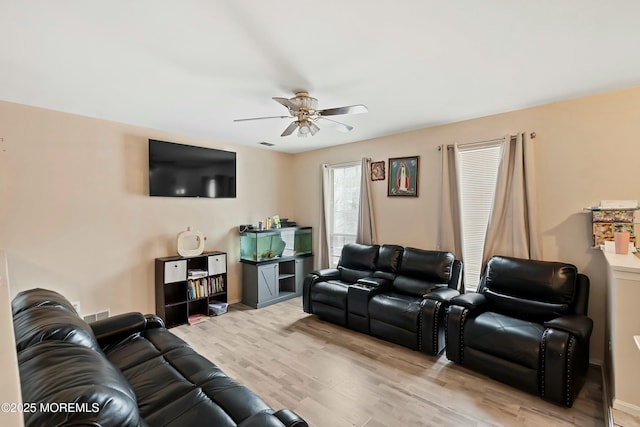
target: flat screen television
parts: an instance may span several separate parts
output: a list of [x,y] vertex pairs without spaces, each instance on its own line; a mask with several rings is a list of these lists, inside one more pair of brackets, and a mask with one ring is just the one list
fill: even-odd
[[149,139],[149,188],[150,196],[178,197],[229,198],[236,198],[236,153],[228,151],[180,144]]

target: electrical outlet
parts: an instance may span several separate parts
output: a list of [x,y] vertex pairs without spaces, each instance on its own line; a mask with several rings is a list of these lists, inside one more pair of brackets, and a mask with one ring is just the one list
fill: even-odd
[[78,301],[72,301],[71,303],[73,307],[78,314],[80,313],[80,302]]

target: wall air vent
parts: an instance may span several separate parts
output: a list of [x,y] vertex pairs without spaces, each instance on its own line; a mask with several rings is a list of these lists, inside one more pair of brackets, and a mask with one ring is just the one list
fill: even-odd
[[82,316],[83,320],[89,323],[99,320],[105,319],[109,317],[110,317],[110,309],[108,309],[95,313],[89,314]]

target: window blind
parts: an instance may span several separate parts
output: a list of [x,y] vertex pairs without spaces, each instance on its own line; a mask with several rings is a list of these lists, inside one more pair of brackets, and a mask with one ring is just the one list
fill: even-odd
[[479,145],[459,146],[458,153],[458,178],[460,193],[462,235],[465,289],[469,291],[475,291],[478,287],[482,266],[482,257],[488,222],[494,200],[498,168],[502,152],[502,141]]

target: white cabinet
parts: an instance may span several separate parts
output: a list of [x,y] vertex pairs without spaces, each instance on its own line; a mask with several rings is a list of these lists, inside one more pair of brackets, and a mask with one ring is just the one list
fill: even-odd
[[610,380],[610,389],[613,408],[640,417],[640,370],[637,365],[640,359],[634,336],[640,331],[640,314],[638,310],[638,301],[640,301],[640,259],[631,253],[623,255],[610,252],[604,252],[608,265],[608,294],[606,334],[608,353],[606,359],[606,365]]

